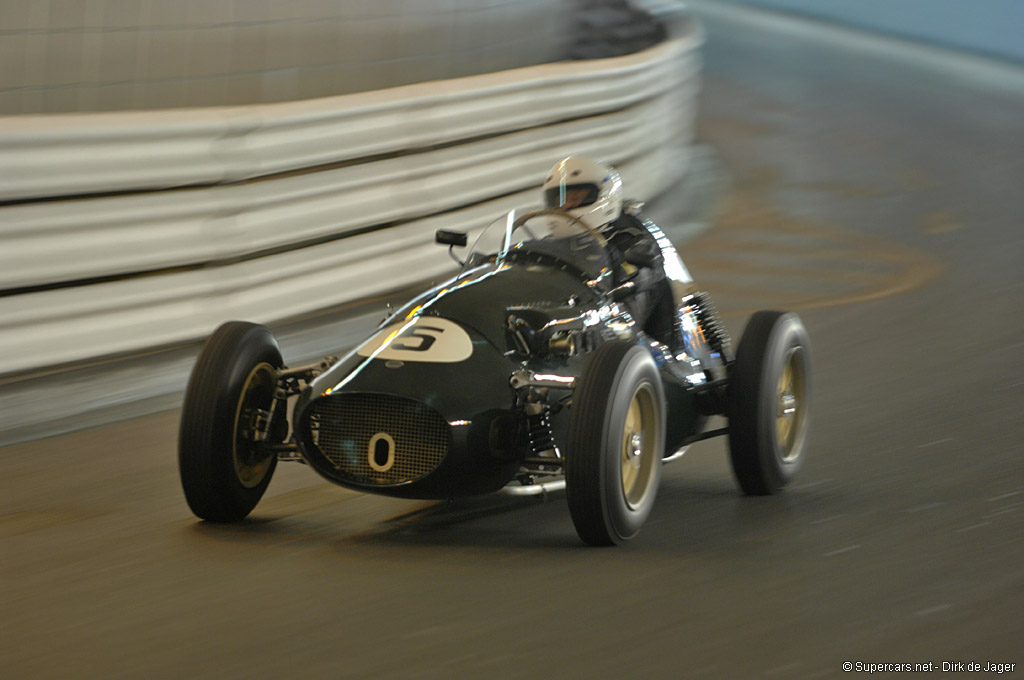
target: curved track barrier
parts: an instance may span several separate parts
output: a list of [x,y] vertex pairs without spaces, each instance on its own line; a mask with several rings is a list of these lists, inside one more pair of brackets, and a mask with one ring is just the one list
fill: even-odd
[[196,340],[230,317],[271,323],[402,287],[450,271],[451,264],[431,241],[436,227],[479,230],[504,210],[535,204],[540,177],[558,157],[571,153],[591,154],[619,165],[632,195],[645,200],[658,195],[679,181],[693,134],[701,36],[699,25],[687,22],[672,38],[643,52],[616,58],[552,64],[358,94],[279,104],[153,112],[131,112],[0,118],[0,377]]

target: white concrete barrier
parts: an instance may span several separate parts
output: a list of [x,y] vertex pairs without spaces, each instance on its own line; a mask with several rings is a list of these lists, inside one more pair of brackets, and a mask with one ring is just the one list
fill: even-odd
[[701,35],[696,26],[666,43],[637,54],[612,59],[553,64],[368,93],[283,104],[182,111],[0,118],[0,376],[195,340],[229,317],[271,322],[394,289],[451,271],[452,262],[431,240],[436,227],[478,230],[507,209],[536,203],[536,188],[550,164],[568,153],[591,154],[619,165],[631,195],[652,198],[679,179],[682,155],[692,135]]

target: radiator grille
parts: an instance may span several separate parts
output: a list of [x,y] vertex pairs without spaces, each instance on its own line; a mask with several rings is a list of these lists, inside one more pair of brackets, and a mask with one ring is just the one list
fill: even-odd
[[448,423],[433,409],[417,401],[386,394],[338,394],[321,398],[314,404],[308,422],[310,442],[330,461],[339,477],[358,484],[382,486],[410,482],[428,474],[439,465],[449,448],[450,432]]

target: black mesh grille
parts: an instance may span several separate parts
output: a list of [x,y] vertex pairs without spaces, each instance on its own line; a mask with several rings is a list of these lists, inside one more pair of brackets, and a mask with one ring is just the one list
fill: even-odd
[[449,448],[450,436],[449,425],[436,411],[420,402],[386,394],[338,394],[324,397],[312,405],[308,425],[308,438],[336,469],[338,476],[358,484],[384,486],[413,481],[428,474],[439,465]]

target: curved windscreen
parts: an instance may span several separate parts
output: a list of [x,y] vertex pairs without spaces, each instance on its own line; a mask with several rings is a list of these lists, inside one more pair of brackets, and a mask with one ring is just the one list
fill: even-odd
[[480,234],[467,257],[465,267],[470,268],[489,262],[501,264],[508,262],[531,262],[551,264],[567,264],[594,278],[610,272],[610,261],[604,236],[565,212],[547,209],[528,212],[513,211],[494,221]]

